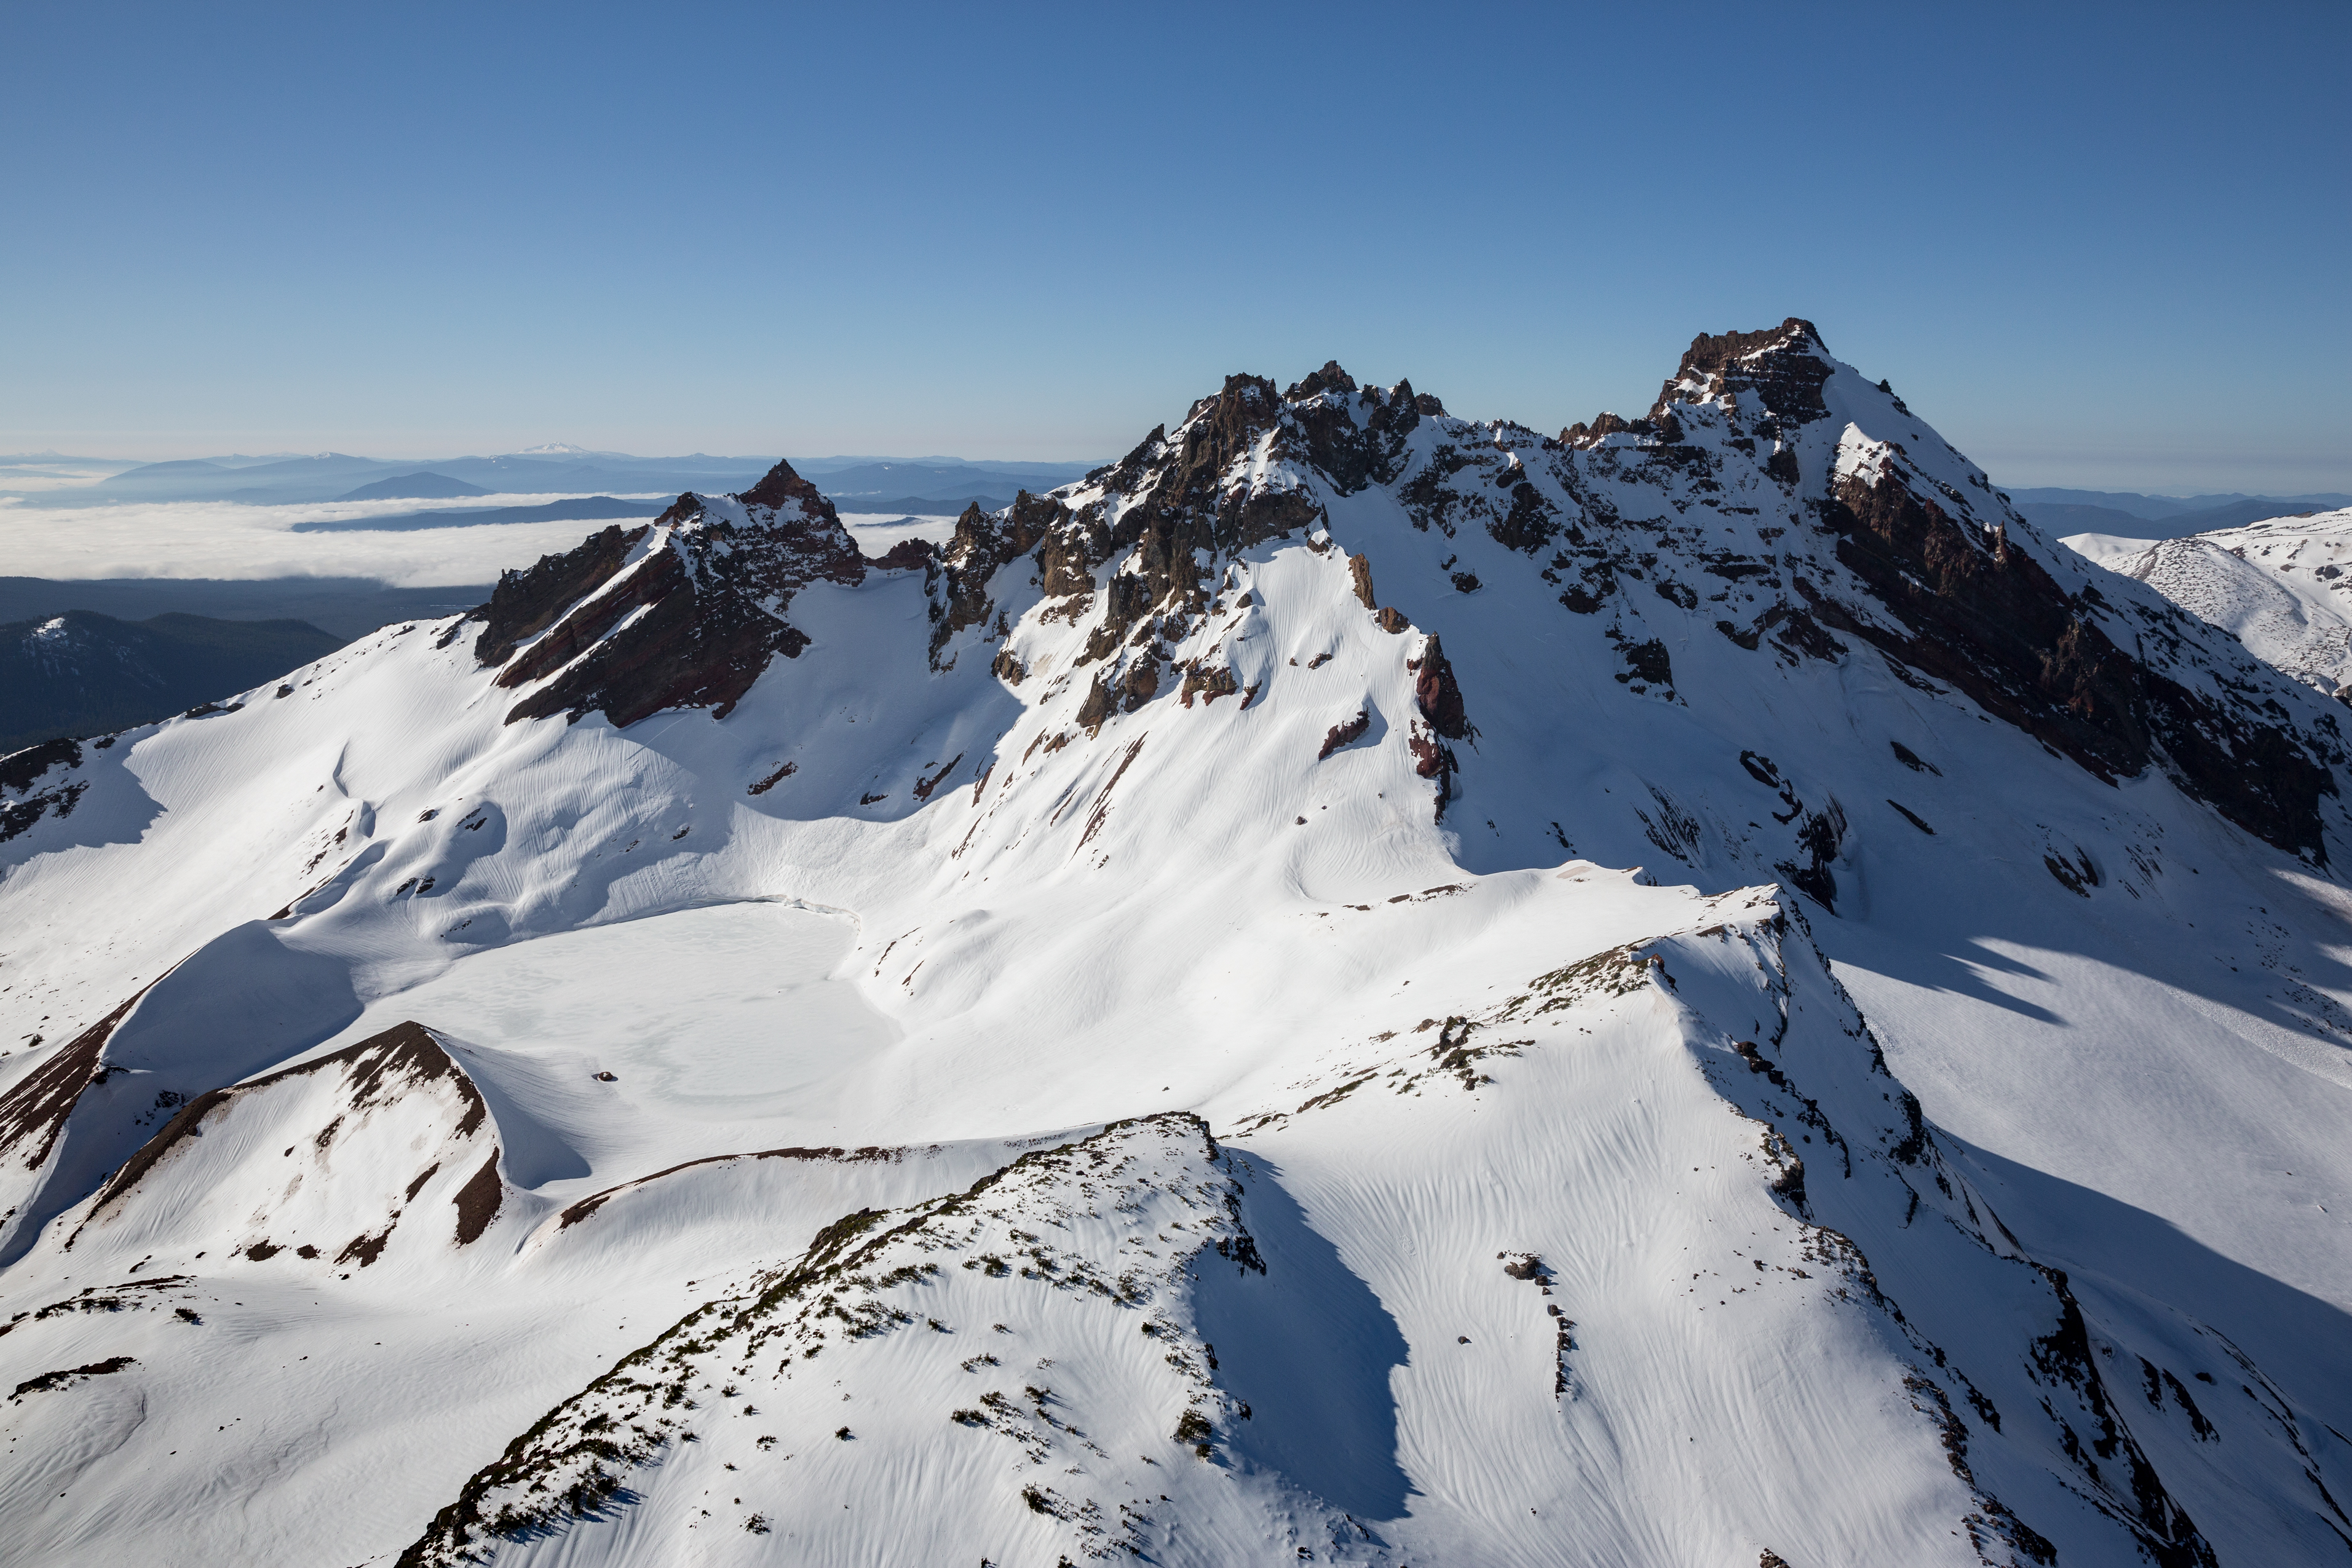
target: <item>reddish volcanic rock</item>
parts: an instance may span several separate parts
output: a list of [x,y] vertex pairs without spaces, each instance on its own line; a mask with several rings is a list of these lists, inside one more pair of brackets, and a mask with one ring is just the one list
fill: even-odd
[[[509,688],[547,681],[511,709],[508,721],[566,713],[572,721],[600,709],[620,728],[669,707],[708,707],[723,719],[777,655],[795,658],[809,639],[784,618],[793,594],[818,578],[855,586],[868,566],[829,501],[781,461],[756,486],[735,499],[683,495],[659,520],[653,551],[568,615],[499,678]],[[565,573],[565,584],[583,574]]]

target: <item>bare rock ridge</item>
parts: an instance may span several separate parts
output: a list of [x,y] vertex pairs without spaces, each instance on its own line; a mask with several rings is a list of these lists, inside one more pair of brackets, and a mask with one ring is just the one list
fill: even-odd
[[[1682,529],[1706,574],[1780,589],[1747,624],[1718,618],[1717,630],[1763,658],[1836,659],[1848,635],[1939,680],[2111,782],[2159,763],[2231,821],[2277,847],[2324,861],[2318,800],[2335,794],[2339,737],[2306,732],[2221,682],[2201,691],[2125,652],[2095,586],[2071,592],[2011,535],[2029,526],[1977,475],[1972,496],[1927,477],[1899,444],[1871,453],[1839,447],[1805,470],[1798,436],[1830,418],[1822,389],[1840,370],[1811,323],[1792,317],[1774,330],[1697,336],[1644,419],[1604,415],[1549,439],[1513,425],[1466,425],[1409,386],[1361,387],[1334,362],[1280,392],[1265,378],[1240,374],[1193,405],[1173,437],[1158,428],[1118,463],[1054,496],[1022,495],[998,515],[969,507],[943,549],[903,545],[878,564],[929,574],[933,668],[952,667],[955,640],[998,617],[998,575],[1021,561],[1073,620],[1105,604],[1079,663],[1097,665],[1081,725],[1139,708],[1172,680],[1189,694],[1218,682],[1215,670],[1170,668],[1165,654],[1213,609],[1212,562],[1325,526],[1309,472],[1340,497],[1391,485],[1418,527],[1448,535],[1475,523],[1556,584],[1565,610],[1593,615],[1652,574],[1658,529],[1622,518],[1594,481],[1635,477],[1691,490],[1690,516],[1760,489],[1792,514],[1790,546],[1751,557],[1703,544],[1698,528]],[[740,497],[683,496],[647,530],[605,529],[572,552],[505,576],[478,618],[477,657],[521,695],[509,720],[602,710],[620,727],[669,707],[706,707],[723,718],[775,656],[797,657],[807,638],[785,617],[793,595],[818,578],[855,585],[868,568],[825,498],[782,462]],[[1460,740],[1462,693],[1437,653],[1423,705],[1434,738]],[[1625,679],[1672,694],[1667,645],[1627,636]],[[1353,557],[1358,593],[1389,630],[1404,630],[1410,612],[1373,601],[1370,562]],[[1455,765],[1435,739],[1415,743],[1429,774],[1449,790]],[[1656,595],[1695,611],[1699,594],[1658,572]],[[1423,462],[1405,439],[1426,419],[1444,432]]]
[[[931,668],[952,669],[966,644],[1008,637],[1008,594],[1031,578],[1059,617],[1089,623],[1080,726],[1089,732],[1173,689],[1186,700],[1246,691],[1219,657],[1171,653],[1228,607],[1217,574],[1248,550],[1288,537],[1331,548],[1326,502],[1384,488],[1419,531],[1448,540],[1475,526],[1526,562],[1570,615],[1605,616],[1631,691],[1677,700],[1672,647],[1696,624],[1766,660],[1839,662],[1858,638],[1930,685],[1940,681],[2110,783],[2158,767],[2234,824],[2316,864],[2326,858],[2320,808],[2346,756],[2334,714],[2294,715],[2242,668],[2224,668],[2144,605],[2117,606],[2070,568],[1972,466],[1923,428],[1881,442],[1831,416],[1832,382],[1896,426],[1916,422],[1899,398],[1833,360],[1811,323],[1793,317],[1771,330],[1697,336],[1645,417],[1602,416],[1549,438],[1513,423],[1460,421],[1409,385],[1363,386],[1334,362],[1279,392],[1269,379],[1241,374],[1086,480],[990,514],[969,507],[944,548],[906,543],[878,563],[863,559],[828,500],[783,462],[739,497],[681,496],[649,529],[604,528],[571,552],[507,574],[476,612],[475,657],[517,694],[509,721],[602,711],[620,728],[666,708],[701,707],[723,719],[776,657],[797,658],[808,638],[788,617],[793,595],[818,580],[855,586],[872,566],[926,573]],[[0,780],[0,840],[75,808],[78,757],[44,752],[14,757]],[[1422,766],[1453,795],[1459,684],[1425,697]],[[1415,607],[1376,602],[1369,557],[1349,557],[1360,597],[1386,631],[1406,631]],[[1009,685],[1024,673],[1020,659],[984,654]],[[1629,510],[1628,492],[1658,494],[1648,517]],[[1425,679],[1454,681],[1443,662]]]
[[[467,617],[485,624],[474,645],[477,660],[485,665],[502,665],[511,657],[518,643],[542,633],[572,604],[600,588],[620,571],[632,547],[644,536],[645,529],[625,531],[615,525],[601,530],[570,552],[546,555],[530,568],[506,571],[494,589],[492,598]],[[459,627],[452,627],[449,636],[453,640]]]
[[[505,1205],[497,1133],[481,1091],[428,1030],[407,1021],[339,1050],[195,1096],[119,1168],[90,1203],[63,1247],[69,1252],[94,1231],[118,1229],[162,1243],[192,1221],[217,1215],[238,1237],[237,1252],[258,1261],[287,1252],[322,1271],[363,1269],[378,1261],[397,1233],[422,1247],[466,1247],[479,1239]],[[193,1205],[184,1194],[192,1188],[204,1195]]]
[[1908,636],[1826,605],[1820,618],[1966,691],[1980,707],[2024,729],[2105,779],[2137,774],[2163,753],[2182,785],[2245,829],[2279,847],[2325,860],[2318,799],[2337,793],[2331,771],[2264,708],[2203,696],[2130,658],[2084,612],[2090,600],[2070,597],[2030,554],[2011,545],[2004,528],[1973,537],[1937,502],[1887,479],[1871,484],[1858,475],[1840,479],[1823,521],[1841,532],[1836,557],[1906,624]]
[[138,999],[135,994],[81,1033],[33,1072],[19,1079],[0,1100],[0,1158],[19,1162],[25,1170],[36,1173],[45,1164],[82,1092],[102,1069],[101,1058],[105,1043]]
[[[1187,1323],[1191,1277],[1214,1268],[1266,1274],[1245,1221],[1244,1173],[1195,1116],[1173,1113],[1109,1125],[1090,1139],[1029,1152],[971,1186],[898,1211],[861,1208],[824,1227],[800,1259],[762,1271],[743,1294],[709,1303],[560,1405],[474,1475],[397,1560],[405,1568],[461,1564],[529,1534],[554,1534],[618,1501],[630,1470],[691,1443],[746,1473],[770,1468],[776,1438],[759,1435],[802,1405],[829,1423],[847,1415],[887,1420],[873,1382],[895,1336],[979,1337],[992,1319],[1021,1317],[1044,1279],[1047,1318],[1024,1333],[1089,1331],[1128,1348],[1135,1386],[1120,1399],[1127,1426],[1139,1411],[1169,1408],[1184,1441],[1207,1455],[1211,1436],[1248,1412],[1216,1383],[1217,1354]],[[1100,1537],[1139,1554],[1148,1541],[1149,1502],[1178,1486],[1165,1460],[1124,1456],[1147,1444],[1181,1453],[1161,1430],[1119,1431],[1118,1460],[1068,1419],[1067,1402],[1037,1390],[1025,1409],[988,1395],[946,1417],[951,1436],[973,1450],[992,1442],[1038,1465],[1086,1456],[1091,1465],[1043,1470],[1026,1491],[1028,1510],[1071,1521],[1101,1558]],[[1010,1491],[999,1465],[970,1466],[925,1506],[978,1521]],[[751,1420],[697,1426],[695,1394],[721,1384]],[[1112,1239],[1141,1217],[1183,1238],[1174,1258]],[[803,1495],[803,1531],[836,1507],[831,1492]],[[826,1352],[824,1379],[795,1383],[787,1373]],[[845,1384],[865,1404],[841,1409],[832,1390]],[[1303,1495],[1296,1501],[1312,1518],[1337,1510]],[[977,1353],[967,1369],[998,1361]]]
[[[2116,637],[2143,641],[2091,584],[2072,592],[2011,535],[2031,529],[1973,468],[1967,488],[1931,477],[1897,445],[1853,444],[1830,428],[1822,388],[1842,371],[1809,322],[1792,318],[1775,330],[1698,336],[1645,420],[1607,416],[1549,440],[1519,426],[1454,421],[1408,386],[1362,389],[1335,363],[1276,395],[1270,381],[1241,374],[1193,406],[1173,437],[1163,429],[1062,499],[1026,497],[998,518],[969,510],[942,556],[944,586],[934,605],[934,664],[958,635],[987,624],[995,604],[987,586],[1013,560],[1034,558],[1044,590],[1075,620],[1102,590],[1108,607],[1081,662],[1105,661],[1088,722],[1159,688],[1156,648],[1181,638],[1211,607],[1209,561],[1323,524],[1314,489],[1290,477],[1303,467],[1340,496],[1391,484],[1418,527],[1449,536],[1472,524],[1532,562],[1569,611],[1593,615],[1649,580],[1658,599],[1697,612],[1702,591],[1657,563],[1662,543],[1734,588],[1775,590],[1746,624],[1715,615],[1720,634],[1767,658],[1837,660],[1844,652],[1832,627],[1937,678],[2110,781],[2158,763],[2231,820],[2281,848],[2324,860],[2317,801],[2336,792],[2329,765],[2343,759],[2332,718],[2301,728],[2227,675],[2197,668],[2168,672],[2123,652]],[[1754,516],[1761,504],[1787,514],[1784,547],[1747,554],[1707,539],[1709,512]],[[1631,480],[1688,494],[1664,523],[1631,521],[1603,496],[1604,482]],[[1622,647],[1635,689],[1674,687],[1666,643],[1626,634]],[[1404,437],[1428,418],[1443,431],[1424,459],[1407,453]],[[1370,563],[1352,557],[1358,595],[1373,610]],[[1860,391],[1909,417],[1893,393],[1864,384]],[[1400,631],[1409,617],[1387,607],[1381,623]],[[1738,603],[1744,595],[1716,587],[1706,599]]]
[[[784,617],[793,594],[819,577],[855,586],[867,567],[830,502],[782,460],[756,486],[736,497],[682,496],[646,530],[606,529],[574,551],[502,578],[491,601],[474,614],[488,624],[476,645],[483,664],[502,665],[500,686],[534,688],[510,709],[509,721],[565,713],[572,721],[599,709],[622,727],[666,708],[703,706],[724,717],[776,655],[796,657],[808,639]],[[545,635],[517,658],[516,644],[543,631]]]
[[[1663,426],[1675,404],[1690,400],[1686,389],[1694,384],[1703,386],[1707,396],[1744,394],[1752,396],[1767,415],[1793,427],[1827,416],[1822,389],[1836,368],[1813,324],[1791,316],[1774,330],[1696,336],[1673,376],[1664,385],[1650,417]],[[1759,431],[1759,435],[1779,436],[1777,431]]]
[[[1902,620],[1909,635],[1828,598],[1812,603],[1816,617],[1959,688],[1980,705],[2109,779],[2141,773],[2162,749],[2183,784],[2240,826],[2280,847],[2324,859],[2317,798],[2336,793],[2331,774],[2265,712],[2233,710],[2137,663],[2086,613],[2097,599],[2071,596],[2028,552],[2011,547],[2007,515],[1979,521],[1896,464],[1838,475],[1814,514],[1836,536],[1835,555],[1865,591]],[[1821,389],[1836,369],[1812,324],[1791,317],[1778,331],[1697,337],[1651,414],[1664,438],[1677,405],[1749,393],[1766,412],[1750,428],[1751,439],[1778,441],[1789,427],[1826,417]]]
[[1449,661],[1445,658],[1438,637],[1432,633],[1418,658],[1407,662],[1416,671],[1415,694],[1422,715],[1437,734],[1450,740],[1467,740],[1472,732],[1466,716],[1463,696]]

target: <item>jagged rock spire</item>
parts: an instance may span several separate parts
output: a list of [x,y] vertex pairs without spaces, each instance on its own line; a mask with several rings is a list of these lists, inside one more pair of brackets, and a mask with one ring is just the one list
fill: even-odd
[[798,475],[786,459],[779,459],[758,483],[737,497],[747,505],[782,510],[796,503],[828,517],[836,515],[832,504],[812,482]]
[[1664,384],[1651,417],[1662,418],[1671,404],[1691,400],[1687,387],[1694,383],[1706,389],[1698,395],[1714,396],[1727,392],[1751,392],[1769,413],[1790,425],[1801,425],[1827,415],[1821,387],[1837,369],[1812,322],[1791,316],[1774,330],[1696,335],[1674,375]]

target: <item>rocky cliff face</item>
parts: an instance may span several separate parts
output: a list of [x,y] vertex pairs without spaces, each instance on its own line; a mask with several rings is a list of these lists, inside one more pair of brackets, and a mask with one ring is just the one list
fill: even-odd
[[[935,661],[972,627],[988,642],[1010,635],[990,584],[1021,562],[1064,619],[1089,629],[1076,663],[1094,666],[1090,720],[1206,678],[1200,662],[1170,658],[1214,610],[1213,563],[1276,539],[1328,548],[1331,504],[1384,494],[1423,532],[1448,541],[1475,529],[1519,560],[1479,575],[1453,571],[1455,591],[1475,594],[1501,570],[1539,577],[1565,613],[1602,622],[1633,691],[1675,692],[1673,647],[1701,626],[1762,661],[1842,660],[1849,637],[1872,644],[1905,676],[1944,685],[2112,783],[2158,767],[2242,828],[2318,864],[2326,858],[2322,805],[2334,806],[2344,753],[2336,713],[2294,695],[2245,651],[2148,601],[2118,605],[2071,556],[2041,537],[1974,468],[1918,424],[1900,399],[1832,360],[1811,324],[1792,318],[1775,330],[1697,338],[1646,418],[1603,416],[1549,439],[1511,424],[1453,420],[1409,387],[1361,388],[1334,363],[1277,395],[1269,381],[1241,375],[1114,466],[1047,500],[1028,498],[998,520],[968,513],[944,555],[934,620]],[[1411,616],[1370,600],[1371,563],[1359,556],[1358,590],[1373,617],[1401,632]]]
[[[535,688],[509,710],[509,721],[602,710],[623,727],[667,707],[711,708],[722,719],[776,656],[796,657],[808,640],[785,616],[794,593],[819,577],[852,586],[862,581],[866,565],[830,502],[781,460],[758,485],[736,497],[682,496],[646,530],[607,529],[566,555],[546,557],[528,572],[509,573],[474,617],[486,623],[475,647],[482,664],[501,666],[500,686]],[[513,656],[519,640],[538,637],[520,658]]]

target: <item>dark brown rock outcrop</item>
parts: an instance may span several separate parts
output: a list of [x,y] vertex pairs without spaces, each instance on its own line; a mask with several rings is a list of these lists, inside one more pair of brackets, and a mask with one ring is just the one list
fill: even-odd
[[1842,852],[1848,824],[1842,807],[1833,798],[1824,809],[1806,816],[1796,832],[1797,845],[1806,857],[1805,862],[1788,860],[1777,863],[1775,868],[1792,884],[1834,914],[1838,889],[1832,864]]
[[[1343,491],[1388,472],[1381,457],[1422,415],[1410,394],[1356,393],[1346,374],[1331,364],[1284,396],[1265,377],[1231,375],[1216,395],[1196,402],[1175,437],[1160,427],[1114,467],[1089,476],[1109,494],[1075,511],[1056,500],[1023,497],[1002,523],[973,511],[959,521],[958,539],[944,552],[950,574],[949,593],[934,635],[936,645],[992,613],[982,585],[1002,566],[1034,550],[1041,588],[1049,598],[1091,594],[1099,567],[1125,554],[1118,574],[1107,584],[1108,613],[1089,658],[1107,658],[1119,645],[1142,639],[1141,622],[1153,616],[1187,619],[1206,612],[1212,595],[1200,563],[1316,528],[1323,510],[1307,490],[1255,483],[1227,485],[1227,472],[1265,441],[1280,456],[1308,460]],[[1369,405],[1369,426],[1360,426],[1350,410],[1325,395]]]
[[1093,592],[1092,566],[1109,555],[1108,534],[1098,527],[1073,527],[1069,509],[1053,498],[1034,496],[1024,489],[1001,519],[983,512],[975,502],[966,507],[948,544],[935,554],[942,575],[929,580],[931,591],[930,660],[935,669],[949,641],[958,633],[987,621],[996,609],[988,589],[998,571],[1034,551],[1038,554],[1041,587],[1049,598]]
[[748,507],[760,507],[772,511],[796,510],[837,520],[834,508],[814,484],[797,474],[786,461],[780,459],[753,487],[736,497]]
[[510,658],[517,644],[544,630],[571,605],[600,588],[622,569],[628,552],[647,531],[644,525],[627,531],[614,524],[593,535],[570,552],[544,555],[531,568],[503,573],[489,600],[468,616],[487,623],[476,642],[476,658],[481,665],[502,665]]
[[1408,382],[1401,382],[1394,389],[1361,388],[1334,363],[1303,381],[1286,395],[1304,450],[1302,455],[1329,479],[1339,494],[1350,494],[1375,483],[1391,483],[1402,472],[1405,437],[1418,426],[1424,411]]
[[[578,663],[510,709],[507,721],[566,713],[573,720],[600,709],[621,729],[669,707],[708,707],[723,719],[776,655],[796,657],[808,640],[795,627],[730,595],[698,595],[675,555],[646,562],[622,589],[583,608],[548,637],[549,661],[559,666],[579,655],[581,645],[596,645]],[[648,612],[630,625],[625,635],[608,643],[599,641],[624,616],[643,606]],[[518,666],[519,679],[500,679],[511,686],[545,672],[535,660],[528,671]]]
[[1750,393],[1780,423],[1794,427],[1828,414],[1821,388],[1836,369],[1811,322],[1791,316],[1776,328],[1759,331],[1698,335],[1685,353],[1675,376],[1664,384],[1651,419],[1669,417],[1672,405],[1681,399],[1675,388],[1682,380],[1700,380],[1712,396],[1727,391]]
[[1442,821],[1447,803],[1453,798],[1454,775],[1457,770],[1456,759],[1452,749],[1417,722],[1412,728],[1408,737],[1408,749],[1415,760],[1414,772],[1418,776],[1434,781],[1435,817]]
[[2233,713],[2143,665],[2117,647],[2031,555],[1997,531],[1975,532],[1891,475],[1874,484],[1853,475],[1838,484],[1826,520],[1840,531],[1836,557],[1913,630],[1898,636],[1823,603],[1818,616],[1960,689],[1989,712],[2020,727],[2109,782],[2144,771],[2160,746],[2183,786],[2258,838],[2325,863],[2318,801],[2337,792],[2332,773],[2282,727]]
[[1558,538],[1562,531],[1558,510],[1527,478],[1519,477],[1512,481],[1508,493],[1508,509],[1487,525],[1490,535],[1507,548],[1531,556]]
[[1093,679],[1090,688],[1076,714],[1076,723],[1092,738],[1114,710],[1115,700],[1113,689],[1098,672]]
[[[1233,469],[1255,450],[1306,465],[1340,494],[1391,479],[1401,471],[1407,434],[1441,406],[1402,384],[1394,389],[1361,388],[1334,363],[1280,393],[1263,376],[1233,374],[1215,395],[1197,401],[1174,436],[1160,426],[1118,463],[1087,476],[1105,495],[1076,509],[1057,499],[1023,496],[1000,518],[969,509],[940,557],[944,577],[932,584],[932,664],[937,668],[953,661],[946,648],[958,635],[998,617],[988,586],[996,574],[1024,556],[1036,562],[1036,584],[1047,599],[1068,599],[1073,618],[1088,611],[1084,597],[1104,593],[1104,614],[1079,662],[1117,659],[1156,637],[1174,637],[1212,605],[1213,591],[1200,563],[1316,529],[1325,519],[1313,491],[1281,482],[1232,482]],[[1115,561],[1120,569],[1105,580],[1099,569]]]
[[832,504],[781,461],[733,507],[715,506],[696,494],[684,495],[656,523],[670,530],[661,548],[633,566],[611,591],[574,608],[499,678],[504,686],[547,680],[509,711],[508,721],[566,713],[572,721],[601,709],[618,728],[672,707],[708,707],[723,719],[776,656],[796,657],[809,639],[783,617],[793,594],[819,577],[853,586],[863,580],[867,566]]
[[1200,665],[1188,670],[1180,689],[1180,698],[1184,707],[1191,708],[1197,696],[1204,706],[1213,704],[1220,697],[1236,694],[1242,689],[1231,668],[1219,665]]
[[1333,725],[1327,733],[1318,754],[1318,761],[1327,759],[1337,751],[1360,739],[1369,730],[1370,721],[1368,711],[1360,710],[1353,718]]
[[1563,447],[1580,448],[1597,445],[1609,435],[1628,432],[1645,436],[1653,431],[1650,422],[1645,419],[1629,421],[1612,412],[1603,411],[1590,424],[1580,421],[1564,428],[1558,438]]
[[456,1238],[458,1246],[467,1246],[478,1239],[500,1210],[504,1187],[498,1172],[499,1151],[494,1148],[481,1168],[451,1200],[457,1210]]
[[1132,547],[1132,566],[1143,594],[1131,613],[1163,605],[1184,613],[1199,613],[1207,597],[1194,553],[1225,554],[1310,526],[1319,514],[1308,499],[1295,492],[1248,487],[1228,490],[1222,486],[1223,473],[1280,421],[1285,405],[1269,380],[1243,374],[1229,376],[1219,395],[1194,405],[1173,452],[1161,449],[1157,478],[1108,528],[1103,558]]
[[1358,389],[1357,382],[1335,360],[1328,361],[1320,370],[1313,372],[1286,390],[1284,396],[1286,401],[1299,401],[1316,396],[1327,391],[1352,393]]
[[10,1088],[0,1099],[0,1157],[20,1160],[26,1169],[37,1171],[46,1163],[82,1092],[102,1070],[102,1052],[106,1042],[145,990],[142,989]]
[[898,542],[872,563],[879,570],[919,570],[928,566],[937,558],[937,551],[929,542],[922,539],[910,537]]
[[1408,669],[1415,672],[1415,696],[1421,713],[1436,734],[1450,740],[1465,740],[1470,734],[1463,697],[1451,665],[1444,653],[1438,635],[1429,635],[1419,658],[1408,661]]

